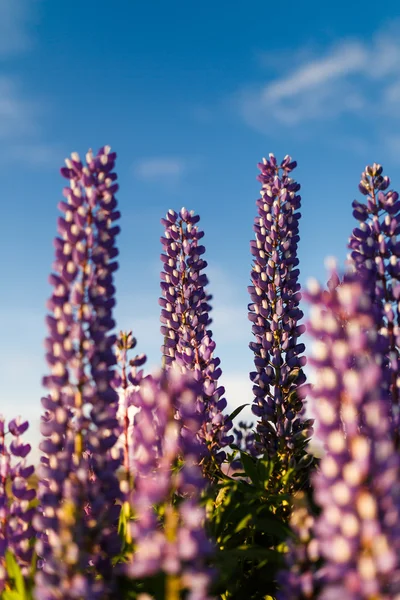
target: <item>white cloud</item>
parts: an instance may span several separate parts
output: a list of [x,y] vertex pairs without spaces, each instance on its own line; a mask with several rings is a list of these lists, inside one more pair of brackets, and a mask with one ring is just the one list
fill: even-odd
[[251,339],[251,326],[247,316],[247,307],[248,299],[246,293],[246,286],[242,289],[236,282],[237,278],[230,275],[230,273],[219,266],[207,266],[206,272],[209,282],[208,291],[213,297],[211,302],[212,308],[210,315],[213,321],[211,327],[218,348],[222,344],[244,344]]
[[213,303],[215,306],[210,314],[213,320],[211,327],[215,336],[219,343],[223,343],[240,342],[250,340],[251,336],[251,325],[247,318],[247,308],[245,304],[242,306],[229,305],[218,303]]
[[[40,125],[40,117],[44,111],[43,102],[34,98],[10,69],[9,75],[0,75],[0,139],[2,143],[0,152],[2,168],[8,168],[8,163],[16,161],[34,167],[41,167],[55,164],[54,158],[61,150],[53,144],[47,144],[40,140],[42,129]],[[38,14],[38,10],[41,0],[0,0],[0,60],[10,62],[13,55],[25,52],[31,48],[34,29]]]
[[199,122],[204,124],[209,123],[213,120],[213,113],[211,109],[205,106],[198,105],[193,107],[191,113],[195,120]]
[[39,167],[54,167],[62,163],[64,157],[64,153],[60,146],[51,144],[28,142],[29,143],[17,144],[13,144],[11,147],[7,148],[7,154],[6,159],[14,161],[21,161],[34,168]]
[[252,391],[252,383],[247,373],[240,374],[229,372],[223,372],[220,382],[225,388],[226,393],[225,396],[228,403],[226,411],[229,414],[238,407],[244,404],[248,404],[235,419],[234,423],[236,424],[240,421],[246,421],[255,424],[257,419],[251,411],[251,407],[254,397]]
[[381,137],[380,141],[382,146],[389,152],[392,162],[399,166],[400,162],[400,131],[394,131],[387,133]]
[[267,101],[277,101],[281,99],[298,95],[318,87],[326,83],[344,76],[348,74],[356,72],[363,68],[368,60],[368,54],[361,44],[357,43],[344,43],[331,51],[331,53],[321,59],[316,59],[302,66],[289,76],[273,82],[264,89],[263,96]]
[[0,57],[4,57],[25,51],[30,48],[32,42],[30,25],[34,14],[33,7],[38,5],[38,0],[1,0],[0,5]]
[[[371,40],[344,40],[312,56],[308,52],[307,57],[294,68],[283,75],[255,88],[243,90],[236,95],[237,105],[244,119],[252,126],[260,130],[269,131],[277,124],[287,126],[299,125],[313,121],[327,121],[337,119],[345,115],[362,119],[372,118],[376,121],[400,116],[399,104],[400,92],[400,44],[398,40],[400,29],[399,23],[395,23],[387,30],[378,32]],[[305,56],[304,52],[299,48],[299,53]]]
[[1,144],[0,154],[2,167],[7,169],[10,162],[18,162],[35,168],[40,167],[53,166],[60,163],[64,154],[60,145],[41,141],[43,130],[41,123],[41,117],[43,113],[43,108],[38,101],[30,97],[19,80],[13,76],[0,76],[0,138]]
[[10,77],[0,76],[0,138],[5,139],[28,135],[34,133],[36,129],[33,119],[34,108],[33,104],[23,99],[21,87],[16,80]]
[[177,157],[152,157],[146,158],[137,161],[134,166],[134,173],[137,178],[149,181],[154,180],[158,180],[161,178],[166,177],[170,179],[178,179],[182,176],[186,169],[186,165],[184,161]]

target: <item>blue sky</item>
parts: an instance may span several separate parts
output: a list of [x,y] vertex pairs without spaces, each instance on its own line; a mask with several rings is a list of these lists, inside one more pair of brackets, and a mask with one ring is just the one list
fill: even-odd
[[361,11],[351,2],[324,3],[315,1],[280,3],[203,0],[202,4],[179,0],[120,0],[112,3],[101,0],[0,0],[0,153],[1,193],[0,396],[4,414],[22,414],[33,420],[32,439],[40,416],[41,377],[43,372],[44,305],[50,291],[47,280],[52,260],[52,242],[63,181],[58,171],[68,153],[109,144],[118,152],[119,198],[122,213],[117,318],[119,328],[132,328],[139,341],[139,350],[148,353],[150,366],[158,364],[161,341],[158,320],[160,219],[168,209],[184,206],[201,214],[209,265],[210,290],[214,295],[213,328],[231,406],[251,400],[251,387],[246,377],[253,361],[247,345],[251,338],[247,315],[247,289],[251,259],[249,250],[256,199],[258,195],[257,162],[271,151],[281,158],[288,153],[299,161],[296,177],[302,185],[303,200],[300,253],[302,283],[310,276],[324,277],[324,256],[335,255],[343,262],[353,222],[351,208],[362,169],[371,161],[382,162],[395,187],[400,185],[400,12],[397,0],[377,4],[367,0]]

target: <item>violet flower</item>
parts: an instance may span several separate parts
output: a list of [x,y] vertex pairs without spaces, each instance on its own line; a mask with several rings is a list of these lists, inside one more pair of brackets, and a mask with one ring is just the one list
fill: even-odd
[[400,593],[399,546],[400,508],[399,458],[393,443],[389,400],[380,358],[387,350],[388,338],[376,332],[381,317],[379,307],[371,302],[369,288],[364,278],[357,278],[353,275],[335,289],[322,290],[316,282],[309,285],[308,298],[312,305],[309,330],[314,339],[312,364],[316,370],[316,382],[312,392],[319,426],[319,436],[325,445],[326,452],[314,477],[315,500],[322,510],[314,527],[320,553],[325,563],[319,575],[324,588],[319,597],[323,600],[391,599]]
[[[179,599],[183,590],[187,590],[187,598],[191,600],[207,600],[210,581],[210,573],[204,562],[212,549],[204,531],[205,510],[198,504],[205,482],[198,464],[201,453],[201,445],[196,436],[201,420],[196,406],[200,385],[170,369],[157,377],[149,376],[143,379],[140,388],[132,395],[133,404],[139,409],[134,418],[134,447],[135,487],[132,499],[136,520],[130,525],[135,546],[132,560],[125,569],[130,577],[142,579],[163,571],[166,577],[165,596],[172,600]],[[161,519],[164,527],[159,527]]]
[[319,556],[318,541],[314,538],[315,517],[312,512],[309,501],[305,493],[301,491],[294,497],[294,505],[290,517],[290,525],[295,537],[288,539],[288,551],[285,555],[286,568],[278,573],[279,589],[277,595],[277,600],[311,600],[318,597],[320,586],[318,569],[319,565]]
[[[4,591],[9,579],[6,566],[5,557],[7,551],[12,552],[21,570],[22,575],[27,578],[30,574],[33,552],[32,540],[36,534],[32,526],[32,520],[35,512],[30,503],[36,498],[36,491],[30,487],[29,479],[34,472],[34,467],[27,465],[27,457],[31,449],[30,444],[23,443],[22,436],[29,426],[28,422],[23,420],[19,417],[10,421],[7,426],[4,417],[0,415],[0,594]],[[6,436],[12,436],[11,442],[7,443]]]
[[358,188],[366,198],[366,204],[353,201],[353,215],[359,222],[358,227],[354,229],[349,241],[349,246],[351,250],[350,259],[358,272],[363,271],[370,284],[371,301],[379,307],[380,315],[377,326],[381,334],[386,335],[389,343],[386,358],[389,375],[389,388],[393,406],[394,432],[396,446],[400,445],[399,418],[399,389],[400,365],[399,355],[400,335],[399,322],[400,318],[398,304],[400,297],[400,244],[396,237],[400,232],[400,202],[398,193],[389,189],[390,179],[382,174],[382,166],[375,163],[365,168]]
[[[134,416],[138,410],[133,401],[134,392],[138,390],[144,375],[141,368],[148,358],[143,354],[137,355],[132,359],[128,359],[128,354],[130,350],[134,349],[137,343],[131,332],[120,331],[116,345],[116,351],[117,361],[120,368],[120,376],[115,384],[119,394],[119,403],[117,415],[120,426],[120,436],[118,442],[123,454],[123,468],[120,477],[120,487],[123,499],[122,509],[125,517],[124,521],[128,523],[132,516],[131,501],[131,495],[134,485],[134,481],[136,473],[133,459],[135,434],[134,429]],[[120,533],[128,544],[132,542],[129,526],[120,528]],[[126,372],[129,365],[131,373]]]
[[161,221],[166,230],[161,240],[164,252],[161,256],[164,267],[161,286],[163,296],[160,300],[161,309],[161,332],[164,336],[163,355],[164,366],[168,369],[173,365],[177,366],[182,373],[191,372],[202,387],[197,408],[204,418],[199,431],[199,436],[219,465],[226,457],[223,449],[233,442],[233,436],[228,435],[233,423],[223,413],[227,403],[224,397],[225,389],[218,384],[221,374],[220,359],[214,356],[215,346],[209,326],[212,322],[209,316],[211,296],[204,290],[209,281],[203,271],[208,263],[201,257],[205,252],[205,247],[199,243],[205,233],[198,228],[199,216],[182,208],[179,214],[172,210],[167,213],[166,218]]
[[249,344],[254,354],[255,371],[249,374],[253,384],[254,400],[252,411],[258,417],[257,430],[259,441],[256,445],[256,451],[279,457],[284,468],[296,466],[305,455],[305,445],[312,432],[312,419],[306,419],[304,402],[306,377],[302,369],[306,362],[303,354],[305,347],[299,338],[306,328],[298,323],[303,315],[298,305],[301,300],[297,252],[301,199],[298,193],[300,186],[289,176],[297,164],[287,155],[279,166],[274,155],[270,154],[259,166],[261,173],[258,177],[262,184],[261,196],[256,202],[258,213],[254,222],[255,240],[251,242],[251,251],[254,257],[251,277],[249,315],[255,340]]
[[[119,395],[119,404],[117,416],[120,424],[120,431],[121,431],[119,443],[122,447],[123,451],[123,457],[124,481],[128,483],[128,487],[131,488],[134,475],[134,470],[131,464],[132,445],[134,437],[133,426],[134,415],[137,410],[131,401],[134,390],[138,388],[143,377],[143,370],[139,368],[146,362],[147,358],[145,354],[137,355],[132,359],[128,360],[128,352],[136,346],[137,341],[132,335],[132,331],[126,332],[120,331],[117,342],[117,361],[120,368],[120,377],[118,381]],[[129,365],[131,369],[131,373],[126,372]]]
[[46,533],[37,544],[37,551],[44,564],[36,578],[36,600],[68,599],[79,597],[102,598],[111,577],[111,559],[119,550],[120,544],[117,531],[119,486],[115,471],[120,464],[118,452],[113,453],[118,425],[116,417],[118,396],[111,385],[116,360],[113,348],[116,337],[110,333],[115,324],[112,315],[114,296],[113,273],[117,269],[115,240],[120,228],[114,223],[120,216],[114,194],[118,188],[113,170],[117,155],[104,146],[95,157],[90,150],[86,157],[87,167],[83,165],[78,155],[74,152],[60,173],[70,180],[70,187],[63,189],[66,200],[58,205],[64,216],[58,219],[59,237],[55,239],[56,257],[50,281],[54,289],[48,304],[50,315],[46,318],[49,332],[46,340],[47,360],[51,373],[43,379],[50,395],[42,400],[46,412],[42,418],[41,431],[44,438],[40,445],[43,455],[41,461],[39,491],[41,513],[37,518],[37,529]]
[[253,423],[247,423],[243,421],[240,421],[237,427],[234,428],[233,431],[235,437],[234,442],[237,447],[242,451],[250,454],[254,454],[255,444],[255,435],[253,429]]

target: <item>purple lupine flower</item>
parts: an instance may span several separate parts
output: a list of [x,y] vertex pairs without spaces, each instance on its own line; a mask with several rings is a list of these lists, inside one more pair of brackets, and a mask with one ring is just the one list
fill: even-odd
[[311,304],[309,332],[314,339],[312,364],[315,368],[316,382],[312,392],[319,426],[319,436],[324,442],[326,451],[314,478],[315,500],[321,509],[314,528],[324,565],[319,575],[323,586],[319,599],[326,600],[394,599],[400,592],[400,513],[399,458],[393,442],[390,415],[390,404],[381,357],[387,352],[388,338],[376,332],[381,317],[379,307],[371,302],[368,283],[364,278],[353,275],[345,278],[345,282],[330,290],[322,290],[316,282],[311,282],[307,296]]
[[240,421],[237,428],[236,426],[233,431],[235,438],[234,442],[237,447],[242,451],[252,454],[254,453],[255,445],[255,435],[253,429],[253,423],[247,423],[243,421]]
[[301,300],[297,252],[301,199],[298,193],[301,186],[289,176],[297,164],[287,155],[279,166],[274,155],[271,154],[258,165],[261,172],[257,179],[262,183],[261,196],[256,202],[258,213],[254,222],[255,240],[251,242],[251,251],[254,257],[251,277],[249,315],[255,340],[249,344],[254,354],[255,371],[249,375],[253,382],[254,402],[251,410],[259,419],[257,426],[259,441],[256,445],[257,450],[271,456],[279,456],[283,461],[284,466],[293,466],[304,456],[306,440],[312,433],[312,421],[304,416],[305,376],[302,368],[307,360],[302,355],[306,346],[298,340],[306,328],[298,322],[304,316],[298,305]]
[[[22,575],[26,577],[30,574],[33,553],[32,540],[35,534],[32,524],[34,513],[31,503],[36,497],[36,491],[29,486],[29,479],[34,472],[34,467],[27,464],[27,457],[31,449],[30,444],[25,444],[21,437],[30,424],[19,417],[10,421],[7,426],[4,417],[0,415],[0,593],[4,590],[8,577],[5,560],[6,551],[12,552],[21,570]],[[12,436],[11,442],[7,444],[6,438],[7,434]]]
[[[162,571],[166,576],[166,598],[180,598],[180,592],[186,589],[190,600],[207,600],[211,574],[205,566],[205,560],[210,553],[211,547],[204,530],[205,511],[199,504],[200,495],[205,483],[198,463],[202,448],[196,434],[202,420],[196,408],[200,385],[171,369],[156,377],[148,376],[142,380],[140,388],[134,392],[132,399],[135,406],[139,409],[134,418],[134,449],[135,487],[132,499],[136,519],[131,525],[135,548],[132,560],[126,567],[128,575],[134,578],[148,577]],[[163,507],[163,528],[160,528],[160,513],[157,513],[156,506]]]
[[382,175],[382,166],[375,163],[365,168],[358,188],[366,198],[366,203],[353,202],[353,215],[359,222],[358,227],[354,229],[349,241],[350,259],[357,271],[364,271],[370,284],[371,301],[379,307],[380,317],[377,326],[381,333],[388,337],[387,368],[389,372],[389,387],[393,405],[394,433],[396,446],[400,444],[399,418],[400,402],[399,388],[400,366],[399,348],[400,344],[400,316],[398,304],[400,297],[400,244],[396,237],[400,232],[400,203],[398,193],[389,189],[390,181],[388,177]]
[[[123,449],[123,455],[124,479],[128,482],[130,488],[134,472],[131,465],[131,448],[133,437],[133,421],[134,415],[137,410],[131,401],[132,395],[139,385],[143,377],[143,370],[139,368],[146,362],[147,358],[145,354],[137,355],[128,361],[128,352],[136,347],[137,341],[133,336],[131,331],[127,332],[120,331],[118,338],[116,348],[117,361],[120,367],[120,377],[118,381],[119,393],[119,404],[117,416],[120,424],[121,435],[119,441]],[[131,368],[131,373],[127,373],[128,364]]]
[[[125,332],[120,330],[116,346],[116,351],[117,361],[120,367],[120,376],[116,384],[119,395],[119,403],[117,415],[120,426],[120,434],[118,445],[122,448],[123,456],[123,470],[120,479],[120,487],[123,498],[122,511],[123,509],[126,519],[129,521],[132,515],[131,498],[130,498],[134,485],[135,474],[134,460],[133,456],[134,452],[134,441],[135,437],[134,428],[134,416],[138,410],[133,403],[132,399],[134,392],[138,390],[144,375],[143,370],[139,368],[143,366],[147,359],[146,355],[142,354],[136,356],[128,361],[128,352],[136,347],[137,341],[133,336],[131,331]],[[127,544],[131,543],[130,527],[128,526],[123,531]],[[128,375],[127,368],[129,364],[131,371]]]
[[233,442],[233,436],[227,435],[233,424],[223,413],[227,403],[224,397],[225,389],[218,382],[221,375],[220,359],[214,355],[216,345],[212,338],[212,333],[208,328],[211,322],[209,315],[211,296],[204,290],[209,281],[203,271],[208,264],[202,257],[206,248],[199,242],[205,233],[198,228],[199,216],[182,208],[179,214],[171,209],[161,221],[166,230],[161,240],[164,253],[160,256],[164,265],[161,286],[163,296],[160,300],[161,309],[161,332],[164,337],[164,344],[162,348],[164,365],[167,369],[176,364],[182,373],[191,372],[202,385],[198,408],[204,419],[198,434],[219,464],[225,459],[225,452],[221,450]]
[[295,537],[288,540],[288,551],[285,556],[286,568],[278,573],[279,589],[277,593],[277,600],[311,600],[318,597],[319,589],[319,557],[318,542],[314,536],[315,517],[312,512],[309,501],[305,493],[301,491],[294,497],[294,505],[290,517],[290,525]]
[[[39,487],[41,514],[37,516],[37,528],[45,533],[36,546],[44,565],[36,577],[36,600],[70,599],[80,597],[103,598],[111,575],[111,559],[119,550],[120,544],[117,531],[119,486],[116,471],[120,464],[118,452],[114,453],[118,423],[116,417],[118,396],[112,385],[116,360],[113,348],[116,337],[110,333],[114,326],[112,311],[115,301],[114,296],[113,273],[117,269],[115,240],[120,228],[114,223],[120,216],[114,194],[118,188],[113,170],[116,156],[108,147],[102,147],[95,157],[90,150],[86,157],[87,166],[83,165],[78,155],[74,152],[60,173],[70,180],[70,187],[63,189],[66,200],[58,205],[64,216],[58,219],[59,237],[55,239],[56,256],[50,281],[54,289],[47,306],[50,311],[47,321],[49,333],[46,340],[47,360],[52,372],[43,379],[50,395],[42,400],[45,411],[41,424],[43,439],[40,445],[42,452]],[[105,579],[97,577],[99,571]]]

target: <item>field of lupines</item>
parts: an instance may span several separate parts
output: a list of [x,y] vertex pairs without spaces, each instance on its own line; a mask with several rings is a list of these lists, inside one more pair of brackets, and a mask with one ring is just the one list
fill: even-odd
[[[255,355],[249,383],[252,387],[254,424],[240,421],[241,406],[229,415],[220,379],[222,371],[210,328],[211,309],[199,216],[187,210],[169,210],[162,220],[161,325],[162,358],[159,372],[150,374],[133,331],[119,331],[112,314],[117,298],[112,276],[118,267],[116,239],[119,233],[115,155],[107,145],[95,155],[89,151],[84,162],[74,152],[60,173],[70,182],[63,192],[50,282],[53,289],[47,304],[47,336],[45,343],[48,371],[43,380],[47,393],[42,399],[40,464],[36,471],[29,463],[30,446],[22,440],[29,423],[18,417],[7,423],[0,419],[1,468],[0,573],[1,598],[8,600],[132,599],[141,600],[302,600],[400,600],[400,499],[399,372],[400,202],[379,164],[366,167],[358,189],[365,200],[352,202],[356,226],[349,239],[350,256],[343,273],[331,262],[326,286],[312,281],[303,295],[310,308],[309,322],[303,325],[297,252],[300,215],[300,186],[291,176],[297,164],[287,155],[280,164],[272,154],[259,165],[261,193],[256,205],[248,306],[250,351]],[[308,449],[314,434],[306,403],[317,417],[316,434],[325,447],[320,459]],[[313,342],[308,362],[313,368],[313,384],[306,383],[304,331]]]

